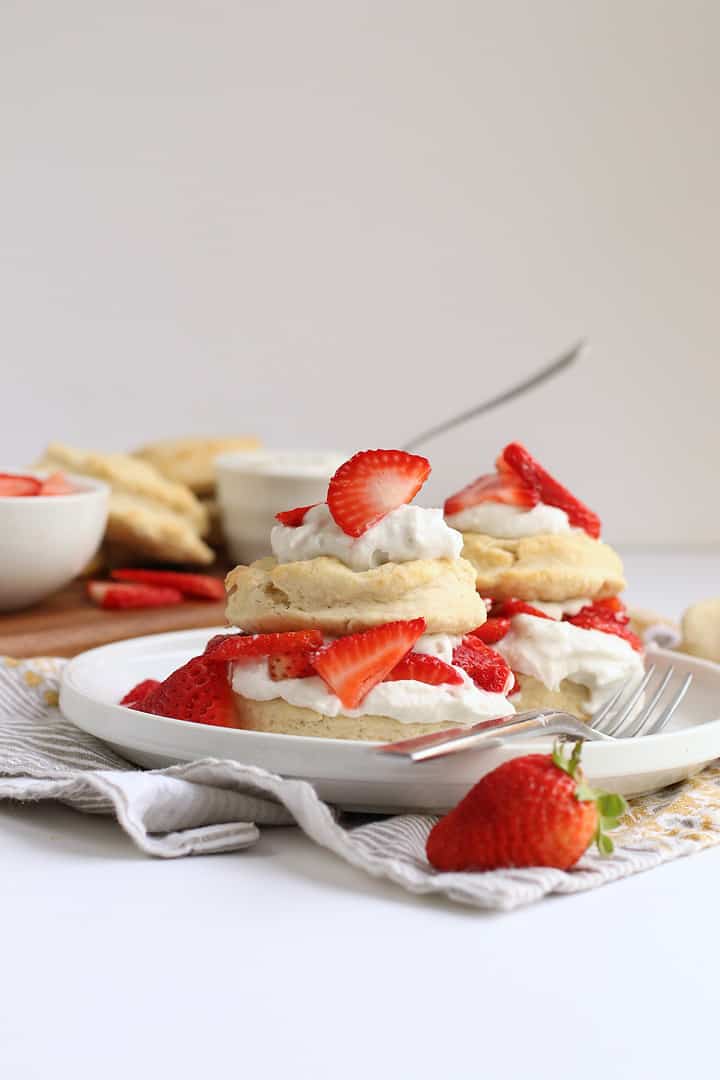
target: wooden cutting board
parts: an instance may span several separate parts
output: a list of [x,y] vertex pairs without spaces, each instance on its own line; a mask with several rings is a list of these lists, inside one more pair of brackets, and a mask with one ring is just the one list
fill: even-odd
[[84,582],[76,581],[45,602],[23,612],[0,615],[0,654],[20,658],[35,656],[58,656],[69,657],[90,648],[111,642],[141,635],[222,625],[226,622],[223,602],[188,602],[173,606],[125,611],[104,611],[91,604],[86,595]]

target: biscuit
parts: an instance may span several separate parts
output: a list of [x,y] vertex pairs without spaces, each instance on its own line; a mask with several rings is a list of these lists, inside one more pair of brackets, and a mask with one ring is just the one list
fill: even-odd
[[334,557],[321,556],[311,560],[279,564],[273,558],[262,559],[248,566],[238,566],[225,578],[228,597],[226,613],[230,623],[250,632],[285,631],[315,627],[330,635],[345,635],[393,621],[425,617],[428,633],[465,633],[486,622],[486,608],[474,585],[474,570],[466,560],[427,559],[400,563],[388,563],[366,571],[354,571]]
[[596,599],[620,593],[626,586],[621,559],[612,548],[579,530],[555,534],[544,534],[518,539],[503,539],[477,533],[464,533],[463,557],[471,562],[476,571],[478,590],[482,595],[498,599],[516,598],[531,601],[559,602],[579,597]]
[[228,451],[250,451],[259,449],[260,443],[255,437],[246,437],[169,439],[148,444],[135,451],[135,456],[154,466],[163,476],[172,481],[186,485],[198,495],[212,494],[215,488],[215,479],[214,461],[217,456]]
[[38,467],[64,470],[102,480],[110,486],[109,513],[105,536],[106,541],[123,545],[136,553],[159,561],[201,564],[212,563],[215,554],[201,538],[201,533],[208,527],[206,510],[185,486],[168,482],[152,467],[127,455],[117,454],[99,454],[54,443],[49,445]]
[[698,602],[688,608],[682,618],[682,638],[681,649],[691,655],[720,663],[720,597]]
[[442,730],[452,725],[446,724],[410,724],[386,717],[369,715],[353,718],[341,715],[329,717],[309,708],[292,705],[279,698],[266,701],[251,700],[235,693],[237,726],[244,729],[282,734],[382,742],[390,742]]
[[516,683],[521,689],[508,698],[518,712],[540,709],[550,709],[569,713],[584,721],[588,720],[591,714],[588,706],[589,694],[588,688],[567,679],[563,680],[557,690],[551,690],[534,677],[515,672]]
[[214,561],[215,555],[213,551],[184,519],[160,507],[155,508],[140,502],[132,496],[112,492],[109,502],[109,511],[105,537],[114,544],[119,544],[156,561],[175,563],[209,564]]

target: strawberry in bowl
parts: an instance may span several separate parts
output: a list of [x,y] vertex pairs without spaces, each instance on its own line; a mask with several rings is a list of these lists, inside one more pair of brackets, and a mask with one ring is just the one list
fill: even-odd
[[64,586],[79,574],[96,552],[102,539],[107,521],[109,492],[105,484],[85,477],[20,470],[6,470],[0,473],[0,611],[18,610],[35,604]]

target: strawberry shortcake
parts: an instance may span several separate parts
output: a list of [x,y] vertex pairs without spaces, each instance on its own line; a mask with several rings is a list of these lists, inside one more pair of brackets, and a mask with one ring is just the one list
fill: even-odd
[[616,552],[600,540],[600,518],[558,482],[517,442],[503,449],[493,474],[482,476],[445,502],[445,522],[463,533],[463,555],[475,568],[477,588],[488,606],[490,617],[475,634],[505,657],[517,677],[512,699],[518,709],[545,707],[561,709],[586,719],[623,684],[637,681],[643,670],[641,641],[628,629],[629,619],[617,595],[625,586],[622,564]]
[[486,605],[475,587],[474,568],[461,556],[462,536],[444,521],[442,511],[411,504],[431,470],[427,459],[400,451],[372,450],[356,454],[331,478],[325,503],[280,512],[270,538],[274,557],[232,570],[226,579],[228,621],[243,632],[219,636],[208,645],[206,659],[229,664],[238,727],[262,731],[340,738],[388,741],[514,712],[507,696],[515,683],[507,660],[472,633],[485,623]]

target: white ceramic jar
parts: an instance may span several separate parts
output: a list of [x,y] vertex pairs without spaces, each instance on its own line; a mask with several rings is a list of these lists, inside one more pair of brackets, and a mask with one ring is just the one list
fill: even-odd
[[271,554],[270,535],[277,512],[326,500],[328,481],[349,455],[338,451],[263,450],[250,452],[232,452],[221,455],[215,461],[218,495],[224,530],[230,554],[238,563],[246,563]]

